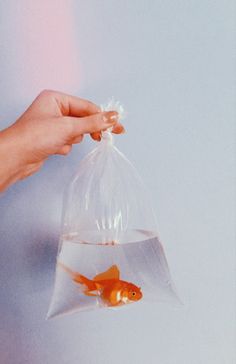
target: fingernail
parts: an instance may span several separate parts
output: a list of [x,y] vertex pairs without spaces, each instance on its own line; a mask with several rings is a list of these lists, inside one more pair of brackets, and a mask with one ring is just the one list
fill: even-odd
[[118,120],[118,113],[113,111],[108,111],[103,114],[103,119],[104,123],[111,125],[109,124],[115,124]]
[[124,134],[125,132],[125,128],[122,126],[124,125],[122,125],[118,123],[119,124],[117,124],[112,128],[112,132],[116,134]]

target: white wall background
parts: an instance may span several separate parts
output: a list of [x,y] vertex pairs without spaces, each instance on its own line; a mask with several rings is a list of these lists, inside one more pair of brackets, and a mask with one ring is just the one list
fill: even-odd
[[233,55],[235,43],[235,1],[186,1],[128,1],[120,0],[58,1],[0,0],[0,128],[4,127],[15,120],[42,88],[50,88],[72,93],[102,103],[112,95],[123,102],[129,114],[126,123],[127,135],[117,137],[117,145],[137,167],[152,195],[154,208],[158,217],[159,229],[174,280],[186,307],[177,310],[161,305],[134,305],[131,309],[112,312],[104,310],[77,314],[50,321],[44,321],[51,294],[60,221],[62,194],[65,185],[77,167],[79,159],[95,145],[88,140],[74,149],[69,157],[52,157],[37,175],[15,185],[0,197],[0,268],[1,272],[0,309],[0,328],[1,364],[76,364],[144,364],[234,364],[236,359],[234,348],[236,332],[235,315],[234,179],[235,69]]

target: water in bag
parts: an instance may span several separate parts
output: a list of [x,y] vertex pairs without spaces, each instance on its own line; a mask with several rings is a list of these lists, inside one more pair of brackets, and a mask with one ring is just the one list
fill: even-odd
[[[65,198],[63,210],[62,229],[58,253],[54,289],[47,317],[52,317],[71,312],[105,307],[110,308],[124,307],[128,304],[155,301],[178,303],[178,298],[170,274],[162,245],[157,235],[155,218],[143,184],[134,167],[114,145],[112,136],[110,132],[105,132],[102,139],[97,148],[87,155],[81,163],[77,173],[70,185]],[[121,115],[122,109],[118,103],[110,103],[105,110],[117,110]]]

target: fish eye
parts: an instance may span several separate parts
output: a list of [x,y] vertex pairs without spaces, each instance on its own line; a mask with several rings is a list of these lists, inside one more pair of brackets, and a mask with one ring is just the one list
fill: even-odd
[[136,292],[132,292],[132,296],[135,296],[136,294]]

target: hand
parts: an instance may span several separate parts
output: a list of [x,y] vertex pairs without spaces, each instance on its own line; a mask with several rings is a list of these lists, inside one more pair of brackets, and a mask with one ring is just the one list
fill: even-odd
[[56,154],[67,155],[70,151],[73,144],[81,142],[84,134],[89,133],[94,140],[101,141],[101,131],[113,126],[113,132],[118,134],[124,132],[124,128],[118,121],[118,114],[112,111],[108,112],[102,112],[98,106],[88,101],[58,92],[50,91],[43,91],[34,101],[30,107],[25,112],[15,123],[8,128],[0,132],[0,191],[19,179],[22,179],[38,171],[46,159],[51,155]]

